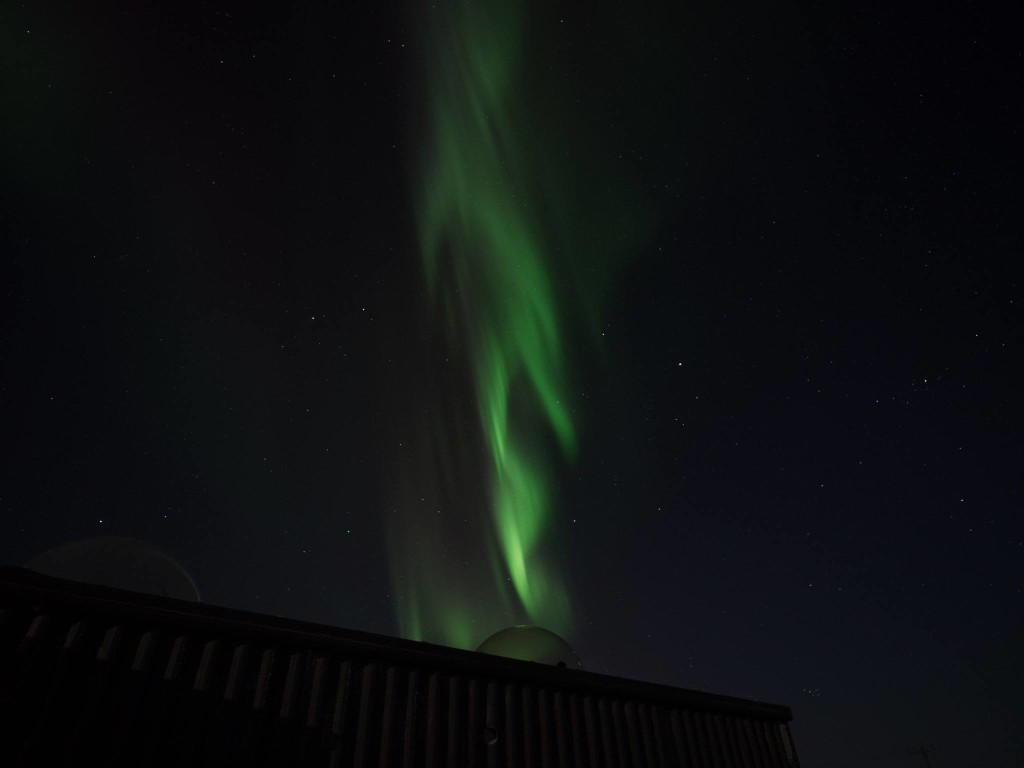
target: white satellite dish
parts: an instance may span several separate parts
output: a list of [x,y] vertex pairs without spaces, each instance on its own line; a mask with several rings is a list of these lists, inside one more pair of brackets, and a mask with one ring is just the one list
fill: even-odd
[[528,625],[517,625],[499,631],[489,637],[478,647],[477,652],[572,669],[582,669],[582,662],[569,643],[555,633],[541,627]]
[[28,563],[26,567],[48,576],[196,602],[201,598],[195,582],[183,567],[169,556],[147,543],[130,537],[104,536],[85,539],[61,545],[42,553]]

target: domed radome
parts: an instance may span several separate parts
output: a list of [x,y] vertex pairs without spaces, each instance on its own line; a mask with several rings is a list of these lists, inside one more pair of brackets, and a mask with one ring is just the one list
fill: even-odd
[[183,567],[169,556],[148,543],[133,538],[120,536],[101,536],[76,541],[58,546],[39,555],[26,565],[30,569],[49,576],[196,602],[200,599],[199,591],[193,579]]
[[477,648],[477,652],[571,669],[582,669],[582,662],[568,642],[556,634],[539,626],[523,625],[515,625],[501,630],[490,636]]

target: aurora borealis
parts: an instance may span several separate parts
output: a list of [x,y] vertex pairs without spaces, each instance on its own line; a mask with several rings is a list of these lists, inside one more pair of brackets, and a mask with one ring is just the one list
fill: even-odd
[[[565,63],[556,55],[557,39],[541,32],[539,7],[523,2],[457,2],[416,10],[422,97],[410,135],[416,154],[413,203],[426,297],[426,323],[436,323],[442,338],[426,368],[455,367],[466,389],[436,388],[422,406],[429,412],[448,399],[446,418],[418,420],[418,474],[405,480],[404,497],[395,501],[389,538],[401,624],[408,635],[472,648],[491,632],[511,623],[536,623],[566,635],[574,625],[564,534],[570,515],[559,499],[559,481],[578,453],[581,427],[588,414],[579,404],[580,361],[601,358],[599,327],[610,278],[640,241],[652,212],[640,212],[629,166],[615,160],[589,116],[575,108],[579,96],[569,78],[557,74]],[[444,520],[444,508],[456,510],[454,528]],[[548,50],[546,56],[527,57],[527,50]],[[432,553],[415,542],[433,541]]]
[[0,435],[0,559],[17,565],[68,541],[103,535],[138,537],[183,563],[211,604],[470,649],[506,625],[534,620],[566,635],[590,671],[790,704],[803,763],[901,768],[919,743],[935,744],[935,765],[1013,765],[1024,753],[1017,681],[1024,638],[1021,574],[1021,269],[1019,8],[852,3],[606,3],[383,0],[377,3],[203,4],[9,4],[4,13],[0,161]]
[[519,422],[538,420],[554,434],[563,453],[572,455],[576,438],[566,381],[560,303],[549,264],[552,249],[539,230],[532,169],[518,128],[526,103],[522,93],[521,10],[515,2],[459,3],[432,12],[424,50],[430,51],[425,157],[419,189],[418,222],[426,279],[445,316],[450,343],[468,347],[480,422],[490,459],[490,512],[501,561],[494,564],[496,591],[504,590],[506,573],[529,621],[565,632],[569,629],[568,597],[556,553],[545,557],[540,544],[557,522],[553,506],[551,459],[536,442],[536,430]]

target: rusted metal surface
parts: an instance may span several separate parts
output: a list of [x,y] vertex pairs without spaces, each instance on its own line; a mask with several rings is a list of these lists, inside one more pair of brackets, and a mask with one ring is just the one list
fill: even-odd
[[0,568],[0,765],[196,765],[451,768],[798,768],[788,708],[487,656],[328,627],[50,579],[21,569]]

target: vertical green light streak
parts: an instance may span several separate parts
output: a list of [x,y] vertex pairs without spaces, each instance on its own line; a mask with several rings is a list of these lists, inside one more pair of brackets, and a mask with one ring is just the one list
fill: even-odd
[[428,125],[418,210],[420,244],[427,284],[445,313],[450,343],[466,347],[474,370],[476,404],[490,457],[493,527],[502,561],[494,566],[499,589],[505,589],[506,575],[529,619],[563,633],[568,630],[569,608],[559,569],[544,554],[545,538],[553,529],[552,469],[545,433],[551,434],[562,453],[572,456],[576,448],[576,433],[567,399],[564,351],[549,252],[541,232],[531,192],[542,169],[529,167],[522,128],[527,123],[520,45],[521,12],[514,0],[496,0],[481,2],[451,2],[432,9],[428,37]]

